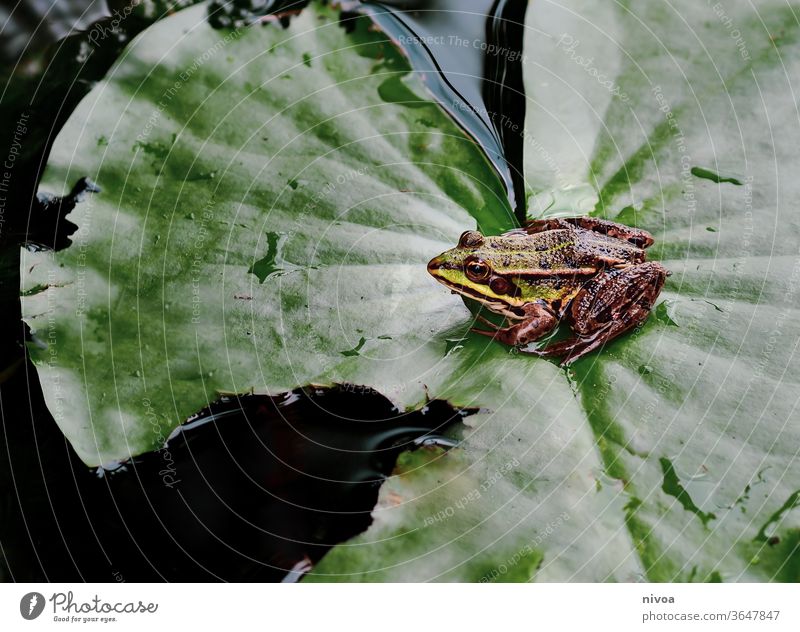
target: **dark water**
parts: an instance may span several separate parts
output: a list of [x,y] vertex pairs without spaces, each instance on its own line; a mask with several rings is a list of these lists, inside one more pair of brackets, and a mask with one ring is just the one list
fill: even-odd
[[[18,480],[19,496],[6,489],[3,494],[3,547],[13,579],[19,581],[163,581],[278,581],[295,578],[292,569],[307,569],[331,547],[368,528],[380,485],[391,472],[399,452],[410,449],[442,450],[455,443],[440,434],[467,415],[441,401],[432,401],[421,411],[400,414],[386,398],[365,388],[345,387],[333,389],[302,389],[276,397],[250,396],[219,402],[174,432],[163,450],[143,455],[109,469],[90,470],[76,457],[57,429],[42,427],[43,410],[16,411],[14,428],[7,423],[5,440],[16,448],[1,458],[2,476]],[[23,373],[0,387],[5,398],[8,390],[25,386]]]
[[[385,0],[381,2],[344,2],[345,14],[366,14],[404,51],[415,71],[419,73],[432,95],[450,115],[481,147],[505,184],[511,207],[521,222],[525,214],[524,185],[522,171],[522,134],[525,112],[522,73],[522,48],[524,21],[528,2],[520,0]],[[310,0],[217,0],[210,7],[210,21],[215,27],[222,28],[258,23],[274,15],[285,26]]]
[[[9,123],[0,130],[0,145],[10,148],[23,120],[22,149],[5,195],[4,222],[0,227],[0,421],[0,578],[21,581],[282,580],[292,568],[305,570],[332,546],[366,529],[382,481],[392,470],[398,454],[405,449],[442,449],[418,444],[451,444],[440,435],[468,413],[434,400],[421,411],[401,414],[382,396],[364,389],[303,390],[279,397],[246,397],[216,403],[171,438],[165,450],[143,455],[111,471],[91,471],[76,456],[45,407],[36,373],[23,354],[26,331],[19,314],[18,245],[59,249],[67,246],[74,227],[65,217],[82,196],[94,191],[91,182],[79,181],[70,195],[60,199],[36,190],[52,141],[79,101],[108,70],[128,41],[158,18],[166,3],[154,2],[154,15],[132,14],[116,25],[112,14],[98,22],[106,36],[91,42],[91,55],[84,52],[92,31],[71,35],[14,72],[0,105],[0,115]],[[515,0],[431,0],[423,3],[397,0],[380,4],[348,3],[348,11],[365,12],[400,45],[435,97],[482,148],[506,184],[512,208],[524,215],[520,130],[524,117],[520,52],[526,3]],[[307,1],[241,0],[211,4],[210,21],[219,28],[270,21],[286,25]],[[124,0],[109,0],[106,12],[124,10]]]
[[525,115],[522,76],[522,33],[527,2],[518,0],[391,0],[380,3],[365,4],[362,9],[405,51],[414,69],[420,73],[428,89],[441,105],[467,133],[475,139],[503,180],[509,195],[509,202],[520,220],[524,219],[525,210],[524,187],[522,172],[522,127]]
[[[49,45],[63,38],[73,29],[81,29],[86,28],[109,12],[105,0],[83,0],[66,2],[62,0],[27,0],[23,2],[4,0],[0,5],[0,21],[3,25],[3,35],[0,41],[0,65],[12,65],[40,52]],[[46,15],[47,20],[41,19]]]
[[277,22],[286,27],[289,23],[292,16],[298,14],[303,8],[309,4],[310,0],[215,0],[210,3],[209,12],[209,23],[216,28],[239,28],[260,23]]

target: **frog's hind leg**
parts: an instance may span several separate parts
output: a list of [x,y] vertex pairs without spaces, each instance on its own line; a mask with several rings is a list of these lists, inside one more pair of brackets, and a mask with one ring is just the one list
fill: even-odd
[[573,301],[570,310],[573,331],[577,334],[574,338],[563,341],[533,352],[537,355],[563,357],[562,365],[567,365],[646,320],[661,290],[669,272],[657,262],[648,262],[621,269],[611,270],[592,279],[578,294]]
[[505,235],[530,235],[553,230],[566,229],[573,229],[575,225],[570,219],[558,218],[550,218],[548,219],[539,219],[529,220],[524,223],[522,227],[513,229],[502,234]]
[[527,221],[522,228],[511,230],[508,234],[533,234],[553,230],[577,227],[606,235],[610,237],[626,241],[641,248],[648,248],[654,241],[652,235],[646,231],[604,219],[586,216],[579,217],[540,219]]
[[533,303],[525,307],[525,316],[520,322],[506,327],[498,326],[479,315],[478,319],[490,326],[494,331],[481,330],[473,328],[472,332],[487,336],[511,346],[526,345],[539,339],[553,329],[557,323],[557,318],[547,306],[537,303]]
[[593,217],[583,216],[584,217],[568,218],[564,221],[584,229],[600,233],[610,237],[626,241],[640,248],[648,248],[655,241],[649,232],[605,219]]

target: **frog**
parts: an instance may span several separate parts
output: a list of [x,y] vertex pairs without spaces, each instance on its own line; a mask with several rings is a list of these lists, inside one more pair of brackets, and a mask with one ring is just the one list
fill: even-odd
[[[487,328],[472,327],[472,331],[533,355],[558,359],[566,366],[643,323],[651,312],[670,272],[660,262],[647,260],[646,250],[655,242],[652,235],[644,230],[598,217],[577,216],[572,217],[535,219],[498,236],[487,236],[476,230],[464,231],[456,246],[431,259],[426,268],[434,279],[466,299],[474,300],[502,318],[502,324],[498,324],[479,314],[475,317]],[[572,335],[564,340],[531,349],[530,345],[551,334],[562,321],[569,326]]]

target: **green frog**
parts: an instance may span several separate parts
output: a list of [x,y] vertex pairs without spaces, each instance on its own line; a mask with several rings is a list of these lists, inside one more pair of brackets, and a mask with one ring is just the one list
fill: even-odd
[[528,352],[540,356],[562,358],[562,365],[569,364],[643,322],[651,310],[670,272],[657,262],[646,262],[646,250],[654,241],[646,231],[599,218],[575,217],[533,220],[523,226],[499,236],[485,236],[476,230],[463,233],[457,246],[432,259],[428,265],[429,273],[452,291],[479,302],[491,311],[505,317],[501,326],[479,315],[478,319],[489,328],[471,330],[515,347],[524,347],[548,334],[563,320],[569,325],[574,335],[568,339]]

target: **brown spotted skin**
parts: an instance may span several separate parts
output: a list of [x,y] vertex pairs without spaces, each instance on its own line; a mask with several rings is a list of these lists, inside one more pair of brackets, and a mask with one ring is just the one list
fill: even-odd
[[524,226],[499,236],[487,237],[476,231],[465,231],[456,247],[429,261],[428,270],[437,280],[456,292],[480,302],[490,311],[505,316],[508,322],[502,327],[480,317],[488,328],[472,330],[509,345],[523,347],[540,339],[555,328],[560,321],[568,323],[575,337],[529,353],[563,358],[562,364],[569,364],[644,321],[651,310],[669,273],[662,265],[646,261],[646,248],[653,244],[653,237],[645,231],[598,218],[574,217],[530,221]]
[[[528,234],[551,233],[572,229],[580,236],[577,240],[578,259],[591,258],[600,265],[597,274],[588,281],[572,300],[565,316],[576,336],[531,353],[545,357],[561,357],[561,365],[568,365],[646,320],[670,272],[657,262],[646,262],[646,249],[655,242],[648,232],[599,218],[580,217],[562,219],[534,220],[518,231]],[[525,345],[533,340],[528,340],[517,344]]]
[[[563,275],[570,269],[576,273],[571,282],[578,282],[579,290],[563,302],[551,303],[538,302],[525,308],[526,313],[522,321],[503,328],[484,320],[494,331],[472,330],[513,346],[524,346],[539,339],[554,329],[561,317],[569,324],[576,336],[530,353],[541,356],[562,358],[561,365],[568,365],[646,320],[670,272],[657,262],[646,262],[646,250],[655,241],[648,232],[599,218],[578,217],[559,219],[533,220],[522,228],[506,233],[505,237],[530,239],[529,245],[543,253],[538,262],[544,274],[561,273],[563,283],[571,280]],[[511,245],[500,240],[498,250],[512,250]],[[551,277],[550,282],[559,282]]]
[[531,234],[566,228],[573,226],[606,235],[611,238],[628,242],[642,249],[648,248],[654,241],[651,235],[646,231],[603,219],[583,216],[572,218],[556,218],[540,220],[532,220],[526,223],[524,227],[516,230]]
[[529,265],[530,276],[548,276],[567,273],[594,274],[601,267],[643,262],[646,257],[644,250],[630,243],[588,230],[570,227],[528,234],[519,229],[495,238],[482,246],[483,259],[496,271],[511,269],[517,272],[519,267],[514,260],[525,260]]
[[647,319],[669,273],[662,265],[656,262],[647,262],[629,267],[604,272],[591,279],[572,301],[569,312],[572,330],[578,335],[572,338],[533,352],[537,355],[562,357],[562,364],[567,365],[638,325]]
[[490,330],[480,330],[473,327],[472,332],[490,337],[511,346],[520,345],[526,345],[539,339],[553,329],[558,324],[558,318],[548,306],[543,303],[533,303],[525,306],[525,319],[513,325],[506,327],[501,327],[482,317],[478,318],[492,329]]

